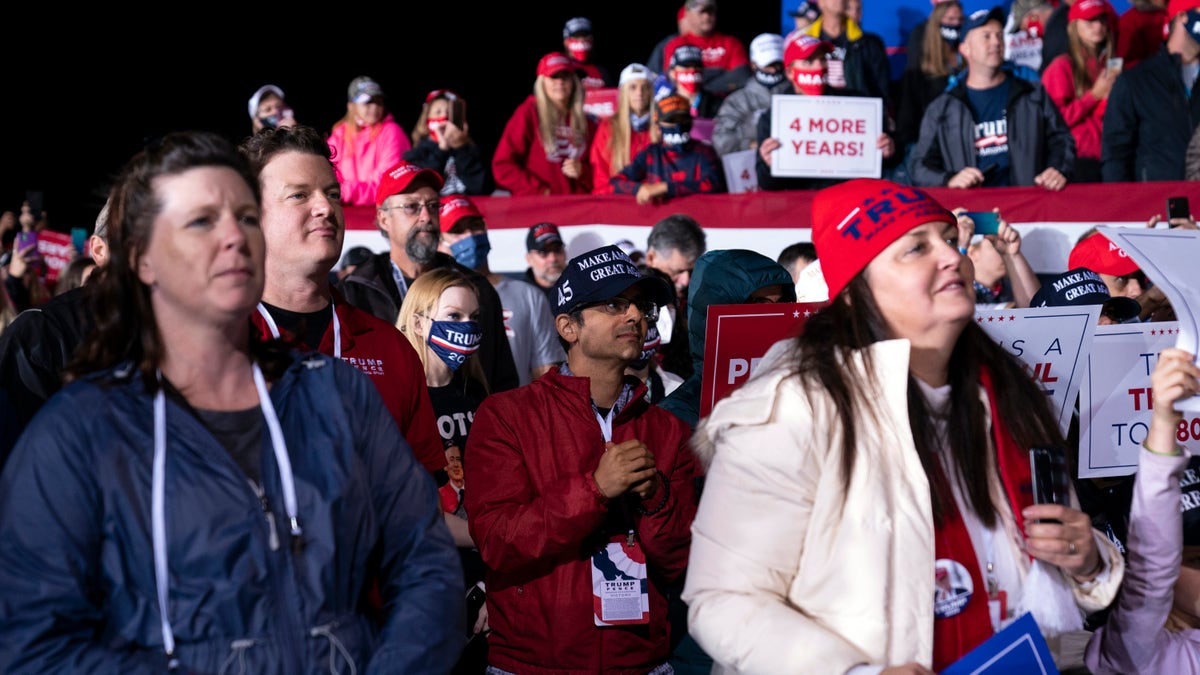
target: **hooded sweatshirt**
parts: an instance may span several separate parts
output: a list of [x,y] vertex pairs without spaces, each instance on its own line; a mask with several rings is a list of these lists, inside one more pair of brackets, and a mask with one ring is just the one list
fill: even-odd
[[694,429],[699,419],[706,332],[706,319],[709,305],[744,304],[751,294],[764,287],[781,284],[784,290],[781,302],[796,302],[794,282],[789,272],[774,260],[753,251],[740,249],[709,250],[697,259],[692,275],[688,296],[688,324],[690,349],[694,365],[693,374],[659,404]]

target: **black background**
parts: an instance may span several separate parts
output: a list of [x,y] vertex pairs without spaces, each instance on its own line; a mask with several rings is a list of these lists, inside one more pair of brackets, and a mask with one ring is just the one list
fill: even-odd
[[[27,189],[43,189],[50,228],[65,232],[74,226],[91,228],[112,176],[147,140],[172,130],[205,128],[239,141],[251,131],[246,102],[259,86],[269,83],[282,87],[299,120],[326,133],[345,112],[346,87],[355,76],[368,75],[379,81],[388,97],[388,107],[406,132],[411,132],[427,91],[438,88],[452,88],[467,99],[469,132],[490,156],[510,114],[531,92],[538,58],[562,47],[562,25],[572,16],[586,16],[593,21],[596,44],[592,59],[616,76],[628,62],[645,62],[656,42],[674,31],[679,0],[551,5],[515,3],[466,4],[434,1],[426,3],[396,3],[385,6],[334,2],[311,6],[246,4],[236,8],[156,5],[155,13],[120,18],[85,6],[81,12],[58,5],[21,9],[25,16],[9,24],[6,55],[0,63],[0,118],[8,140],[0,189],[0,210],[18,211]],[[739,38],[747,45],[759,33],[781,31],[779,2],[722,3],[716,28]]]

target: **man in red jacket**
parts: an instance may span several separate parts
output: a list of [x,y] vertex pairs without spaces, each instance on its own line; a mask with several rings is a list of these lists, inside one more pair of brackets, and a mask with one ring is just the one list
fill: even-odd
[[697,469],[690,447],[688,425],[647,401],[645,384],[624,374],[627,365],[640,356],[645,334],[659,307],[672,302],[673,290],[658,277],[645,276],[618,246],[604,246],[571,259],[557,284],[556,329],[567,350],[567,363],[526,386],[489,396],[477,411],[467,449],[466,480],[474,486],[465,495],[471,533],[487,567],[490,672],[542,675],[572,673],[669,673],[666,587],[679,580],[686,567],[697,497],[693,483]]
[[346,302],[331,285],[329,273],[338,260],[343,245],[345,222],[338,181],[330,156],[329,146],[315,129],[300,125],[262,131],[249,138],[241,147],[257,173],[262,194],[261,225],[266,241],[266,281],[262,300],[252,318],[265,339],[278,336],[297,349],[316,351],[341,358],[369,375],[419,462],[431,473],[445,468],[447,463],[428,392],[423,365],[410,344],[396,327]]

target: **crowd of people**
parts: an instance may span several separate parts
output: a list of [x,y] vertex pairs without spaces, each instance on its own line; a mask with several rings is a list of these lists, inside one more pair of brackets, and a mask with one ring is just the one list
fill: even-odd
[[[4,257],[0,320],[0,671],[541,674],[568,673],[834,672],[854,675],[939,672],[1027,613],[1039,623],[1063,672],[1200,672],[1200,572],[1184,544],[1200,534],[1179,512],[1197,462],[1176,442],[1177,401],[1200,392],[1195,355],[1169,348],[1153,370],[1154,413],[1134,477],[1099,484],[1073,475],[1062,503],[1033,502],[1030,448],[1075,448],[1078,424],[1067,433],[1022,364],[972,320],[978,308],[1100,305],[1100,324],[1175,320],[1163,291],[1103,232],[1088,231],[1072,245],[1067,270],[1034,273],[1020,232],[997,210],[975,213],[924,190],[1200,179],[1200,0],[1138,3],[1121,17],[1106,0],[1024,2],[966,14],[959,0],[938,1],[909,41],[909,67],[892,82],[883,40],[862,28],[863,2],[799,2],[787,34],[764,32],[748,44],[716,29],[716,0],[685,0],[677,26],[645,61],[611,70],[592,61],[593,24],[582,15],[569,19],[490,158],[470,135],[465,99],[447,88],[429,92],[409,134],[370,75],[348,83],[345,116],[328,130],[310,126],[274,84],[253,92],[245,138],[182,130],[151,141],[116,174],[93,227],[57,236],[35,195],[0,219]],[[643,243],[621,240],[572,251],[556,222],[525,223],[525,270],[493,270],[484,197],[625,194],[644,204],[727,190],[723,156],[750,150],[759,190],[814,190],[809,234],[782,250],[709,249],[703,221],[679,212],[658,220]],[[881,102],[880,179],[775,176],[781,142],[770,107],[775,95],[875,98]],[[800,334],[774,343],[746,383],[708,408],[702,403],[710,306],[818,302]],[[346,208],[370,208],[387,250],[346,249]],[[1036,62],[1010,59],[1013,34],[1043,46]],[[1145,225],[1197,229],[1188,213],[1151,215]],[[613,90],[610,116],[588,108],[589,92]],[[851,237],[868,217],[873,234]]]

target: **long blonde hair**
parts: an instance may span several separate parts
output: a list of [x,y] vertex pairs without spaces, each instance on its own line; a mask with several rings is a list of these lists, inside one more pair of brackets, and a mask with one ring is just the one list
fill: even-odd
[[611,131],[608,148],[610,169],[613,174],[620,171],[631,162],[632,116],[629,91],[632,87],[641,86],[642,80],[634,79],[628,82],[618,90],[618,101],[616,113],[608,119]]
[[1094,83],[1093,78],[1089,76],[1087,69],[1087,62],[1090,55],[1100,59],[1106,54],[1113,54],[1114,39],[1111,20],[1105,23],[1108,27],[1106,40],[1094,54],[1089,53],[1089,47],[1084,44],[1078,33],[1077,25],[1080,20],[1069,21],[1067,28],[1068,44],[1067,54],[1070,60],[1072,75],[1076,97],[1080,97],[1091,88]]
[[[410,285],[399,310],[396,326],[402,331],[420,358],[423,366],[427,364],[430,358],[435,358],[427,344],[428,335],[421,335],[418,323],[421,317],[433,318],[442,294],[450,288],[459,287],[467,289],[478,298],[478,291],[470,279],[457,269],[450,267],[438,267],[421,274]],[[475,381],[485,392],[490,391],[477,355],[473,354],[469,357],[460,369],[467,379]]]
[[925,75],[943,77],[950,75],[951,69],[949,64],[957,52],[941,37],[940,26],[943,18],[950,8],[957,7],[962,13],[963,9],[959,0],[945,0],[935,5],[926,23],[922,46],[921,63],[921,70]]
[[577,145],[582,153],[586,148],[586,144],[588,125],[583,106],[584,100],[584,91],[578,75],[572,72],[573,86],[571,100],[564,115],[550,99],[545,92],[545,76],[537,76],[534,86],[539,132],[543,148],[547,156],[553,156],[557,149],[557,131],[560,126],[570,126],[573,133],[573,143]]

